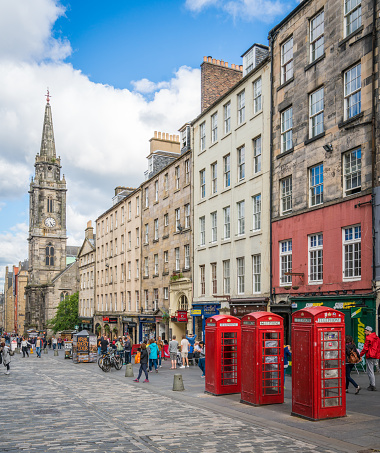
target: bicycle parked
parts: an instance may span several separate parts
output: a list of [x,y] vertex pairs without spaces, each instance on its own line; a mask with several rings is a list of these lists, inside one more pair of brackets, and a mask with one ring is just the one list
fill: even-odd
[[122,369],[123,363],[123,362],[122,358],[118,355],[116,355],[114,350],[111,350],[101,356],[98,360],[98,364],[102,371],[106,372],[110,371],[111,367],[113,367],[118,370]]

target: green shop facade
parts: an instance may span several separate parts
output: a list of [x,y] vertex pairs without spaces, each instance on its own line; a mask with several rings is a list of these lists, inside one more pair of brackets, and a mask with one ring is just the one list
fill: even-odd
[[319,296],[321,297],[290,297],[291,307],[292,313],[305,308],[315,306],[323,306],[332,308],[343,312],[345,316],[345,329],[346,335],[351,335],[356,345],[360,349],[364,346],[365,338],[364,330],[366,326],[371,326],[375,332],[377,319],[376,300],[376,294],[372,293],[371,294],[359,295]]

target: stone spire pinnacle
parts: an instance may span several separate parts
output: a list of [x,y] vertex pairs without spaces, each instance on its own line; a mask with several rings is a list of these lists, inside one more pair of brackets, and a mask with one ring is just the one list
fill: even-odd
[[50,101],[50,97],[49,90],[47,90],[47,102],[45,108],[45,113],[44,120],[42,137],[40,153],[40,157],[51,158],[49,159],[56,158],[56,156],[53,126],[51,108],[49,101]]

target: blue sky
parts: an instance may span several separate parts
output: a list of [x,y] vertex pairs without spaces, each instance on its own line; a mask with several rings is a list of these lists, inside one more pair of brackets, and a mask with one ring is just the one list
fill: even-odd
[[100,0],[0,0],[0,289],[3,285],[5,265],[16,264],[27,257],[28,215],[28,193],[30,178],[34,172],[34,158],[40,147],[46,88],[50,88],[56,147],[68,185],[67,227],[70,244],[81,244],[87,221],[94,220],[110,206],[114,188],[119,185],[137,186],[142,182],[151,138],[155,130],[175,134],[184,123],[196,117],[200,110],[200,66],[204,55],[242,65],[240,55],[255,42],[266,44],[268,31],[298,3],[285,0],[174,0],[160,1]]

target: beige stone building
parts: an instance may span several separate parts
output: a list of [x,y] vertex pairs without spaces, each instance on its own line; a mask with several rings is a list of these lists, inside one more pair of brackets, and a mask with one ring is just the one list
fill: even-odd
[[15,331],[15,326],[14,321],[15,323],[14,300],[13,285],[13,281],[14,265],[11,272],[6,265],[5,272],[4,295],[4,331],[9,333]]
[[[205,319],[211,315],[220,312],[241,316],[252,311],[266,310],[270,295],[270,214],[270,65],[267,47],[255,44],[243,56],[243,73],[239,81],[228,90],[220,94],[217,100],[202,111],[201,115],[193,121],[194,185],[193,191],[194,217],[194,292],[192,313],[195,333],[200,337],[204,334]],[[221,63],[217,60],[213,64],[219,67]]]
[[115,196],[113,200],[113,206],[95,220],[97,226],[96,241],[96,287],[95,318],[94,320],[96,333],[110,333],[113,338],[124,333],[122,317],[126,315],[126,253],[127,229],[128,201],[131,195],[135,190],[130,188],[120,187],[115,188]]
[[[142,212],[141,271],[141,296],[140,339],[152,336],[160,336],[166,340],[174,334],[178,336],[186,333],[190,326],[186,321],[192,298],[192,267],[191,258],[192,254],[191,203],[191,153],[187,140],[180,142],[178,136],[155,132],[154,136],[150,141],[150,153],[148,157],[149,169],[146,175],[148,179],[141,185],[143,200]],[[182,134],[184,138],[188,137],[189,125],[185,125]]]
[[96,254],[95,237],[91,221],[88,221],[85,233],[85,238],[77,257],[78,261],[80,285],[79,292],[79,316],[80,322],[79,329],[81,330],[85,329],[91,332],[94,330],[93,319],[95,308],[95,277],[96,267],[95,263],[96,259]]

